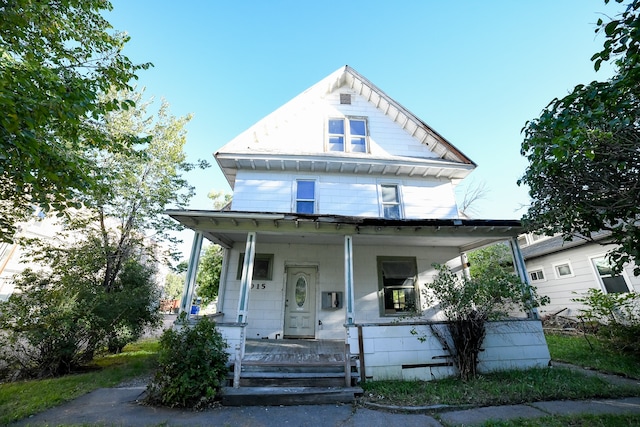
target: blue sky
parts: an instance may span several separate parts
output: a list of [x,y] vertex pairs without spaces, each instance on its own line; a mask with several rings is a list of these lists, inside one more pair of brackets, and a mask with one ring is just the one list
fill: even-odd
[[603,38],[594,34],[596,20],[614,16],[622,7],[615,2],[605,5],[603,0],[393,1],[299,1],[113,0],[114,10],[105,15],[115,28],[132,36],[124,51],[134,62],[152,62],[155,67],[139,73],[138,87],[146,87],[146,95],[168,100],[173,115],[195,114],[188,126],[188,141],[185,149],[191,162],[204,157],[213,164],[207,171],[191,172],[187,177],[198,193],[190,205],[194,209],[211,209],[211,202],[206,196],[210,190],[231,191],[211,155],[236,135],[343,65],[350,65],[450,141],[480,166],[465,181],[485,183],[490,193],[477,205],[477,219],[518,219],[526,212],[527,190],[515,184],[526,168],[526,160],[520,156],[521,130],[527,120],[534,119],[553,98],[565,96],[575,85],[610,78],[611,67],[595,73],[590,58],[602,46]]

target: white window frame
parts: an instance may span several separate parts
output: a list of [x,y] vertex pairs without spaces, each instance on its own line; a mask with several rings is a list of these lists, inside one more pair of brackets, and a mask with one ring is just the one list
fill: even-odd
[[[589,257],[589,263],[595,276],[598,283],[603,293],[607,294],[609,293],[602,279],[603,278],[598,271],[595,265],[594,260],[601,258],[606,258],[606,253],[602,254],[596,255]],[[631,282],[624,269],[620,274],[623,278],[627,287],[627,292],[634,292]]]
[[[408,314],[419,314],[421,310],[419,282],[419,273],[417,267],[417,258],[412,256],[378,256],[376,259],[376,268],[378,279],[379,293],[380,315],[383,317],[392,317],[405,316]],[[412,264],[416,274],[412,278],[406,277],[413,280],[413,284],[409,286],[404,284],[398,285],[385,285],[382,270],[382,263],[386,261],[408,262]],[[397,310],[393,308],[387,308],[385,302],[386,296],[386,292],[402,291],[404,289],[412,289],[414,299],[413,303],[414,307],[405,309],[401,308]],[[397,304],[404,304],[407,302],[403,301]]]
[[382,181],[378,183],[379,212],[380,218],[393,219],[396,218],[388,218],[384,216],[385,211],[384,210],[385,204],[388,205],[390,204],[383,201],[382,186],[395,186],[397,191],[396,192],[398,198],[397,202],[399,213],[399,219],[404,219],[404,206],[402,192],[402,187],[401,183],[394,181],[384,182],[386,181]]
[[[570,261],[568,260],[564,260],[564,261],[553,263],[552,265],[556,279],[562,279],[572,277],[576,276],[575,275],[574,270]],[[561,275],[559,269],[560,267],[564,266],[566,265],[568,266],[570,270],[570,274]]]
[[[292,194],[292,213],[301,213],[297,211],[298,202],[313,202],[313,210],[312,214],[316,214],[318,211],[318,179],[315,177],[302,177],[295,179]],[[298,198],[298,183],[302,181],[309,182],[314,182],[314,198],[310,199]]]
[[[369,126],[367,117],[363,116],[344,116],[342,117],[328,117],[325,123],[326,127],[325,150],[327,152],[336,152],[359,153],[365,154],[369,153]],[[365,131],[364,138],[364,151],[353,151],[351,142],[352,136],[350,133],[350,122],[351,120],[364,122]],[[342,120],[344,125],[344,134],[335,134],[329,133],[329,120]],[[343,139],[343,150],[331,150],[329,141],[332,136],[341,136]]]
[[[529,276],[529,278],[532,283],[536,283],[545,282],[547,281],[547,275],[544,269],[545,268],[541,266],[537,266],[535,267],[527,268]],[[535,273],[539,273],[537,272],[541,272],[543,277],[540,279],[535,279],[531,276]]]

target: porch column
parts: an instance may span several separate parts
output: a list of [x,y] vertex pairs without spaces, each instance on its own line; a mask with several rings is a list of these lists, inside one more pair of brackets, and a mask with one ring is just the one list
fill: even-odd
[[354,298],[353,263],[353,251],[352,236],[346,235],[344,245],[344,260],[345,282],[345,288],[346,324],[350,325],[354,323],[354,307],[355,303]]
[[227,275],[229,262],[230,250],[227,248],[223,248],[222,251],[222,262],[219,283],[218,295],[217,300],[217,313],[223,313],[224,300],[226,291],[227,279]]
[[[526,265],[522,254],[519,246],[517,237],[512,237],[509,241],[513,257],[515,267],[518,275],[523,283],[530,285],[529,277],[526,269]],[[530,310],[529,314],[531,318],[535,319],[539,319],[539,314],[537,308],[534,307]]]
[[460,256],[462,267],[463,274],[466,279],[470,279],[471,278],[468,257],[466,253],[467,252],[462,252],[461,251]]
[[249,297],[252,279],[255,254],[255,250],[256,232],[249,232],[247,238],[241,278],[237,322],[240,323],[245,323],[247,320]]
[[202,232],[196,231],[194,237],[188,265],[180,308],[180,312],[186,312],[188,317],[190,316],[191,306],[196,283],[196,278],[203,238]]

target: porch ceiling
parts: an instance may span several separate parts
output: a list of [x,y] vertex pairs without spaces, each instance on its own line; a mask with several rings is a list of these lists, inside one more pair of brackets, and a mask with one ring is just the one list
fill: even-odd
[[235,242],[245,242],[248,232],[257,232],[257,242],[330,245],[343,245],[345,235],[352,235],[354,245],[382,245],[430,247],[456,247],[461,251],[465,251],[514,237],[524,231],[519,220],[420,219],[394,220],[377,218],[295,214],[192,210],[168,210],[167,214],[186,227],[202,233],[207,239],[224,247],[231,248]]

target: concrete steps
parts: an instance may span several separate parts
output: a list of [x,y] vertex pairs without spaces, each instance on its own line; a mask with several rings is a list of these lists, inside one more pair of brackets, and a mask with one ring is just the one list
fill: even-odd
[[224,387],[222,397],[222,404],[226,406],[272,406],[289,405],[322,404],[352,403],[357,395],[361,395],[364,391],[358,387],[247,387],[233,388],[231,387]]

